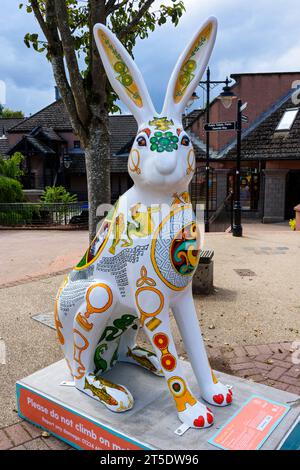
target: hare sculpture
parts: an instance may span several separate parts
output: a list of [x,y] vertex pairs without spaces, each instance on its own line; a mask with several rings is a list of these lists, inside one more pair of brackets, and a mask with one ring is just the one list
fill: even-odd
[[[128,161],[128,171],[135,185],[121,196],[114,208],[106,217],[97,235],[79,263],[66,278],[59,290],[55,304],[55,321],[58,337],[77,389],[102,403],[111,411],[122,412],[133,408],[134,398],[123,384],[112,383],[105,378],[105,373],[119,361],[138,365],[165,379],[170,393],[174,400],[180,421],[193,428],[204,428],[212,425],[214,419],[212,410],[203,403],[224,407],[232,402],[232,390],[216,379],[208,361],[194,305],[191,284],[193,275],[198,264],[200,251],[200,233],[189,198],[188,187],[195,170],[195,157],[191,140],[183,128],[182,115],[192,94],[199,82],[213,50],[217,29],[217,20],[211,17],[196,33],[177,62],[169,83],[162,112],[158,114],[155,110],[141,74],[132,58],[116,37],[102,24],[95,24],[94,36],[105,70],[113,88],[137,120],[138,130]],[[170,308],[174,315],[200,389],[199,397],[191,390],[178,357],[170,328],[169,315]],[[154,352],[137,347],[136,339],[140,326],[146,332]]]

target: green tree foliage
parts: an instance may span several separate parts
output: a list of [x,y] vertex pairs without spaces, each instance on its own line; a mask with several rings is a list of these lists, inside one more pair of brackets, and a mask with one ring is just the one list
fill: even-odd
[[21,153],[16,153],[8,159],[4,159],[4,158],[0,156],[0,203],[11,203],[20,202],[24,201],[22,186],[19,180],[23,173],[21,169],[21,165],[23,160],[23,157]]
[[21,183],[18,181],[14,179],[4,176],[0,174],[0,203],[8,203],[23,202],[24,200],[23,192]]
[[77,202],[77,195],[69,193],[63,186],[52,187],[48,186],[49,187],[46,187],[41,199],[44,203],[63,203],[67,204],[70,203]]
[[0,156],[0,174],[9,178],[16,179],[14,180],[19,180],[22,175],[23,175],[23,171],[21,167],[24,157],[20,152],[17,152],[10,157],[11,158],[5,159]]
[[0,118],[24,118],[24,113],[21,111],[15,111],[8,108],[2,107],[4,106],[0,104]]

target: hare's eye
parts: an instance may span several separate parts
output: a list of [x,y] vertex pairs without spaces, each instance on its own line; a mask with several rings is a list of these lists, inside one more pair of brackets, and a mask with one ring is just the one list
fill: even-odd
[[138,137],[137,142],[140,147],[146,147],[147,145],[146,139],[145,138],[141,136],[142,137]]
[[188,136],[183,136],[182,141],[181,139],[181,144],[185,146],[189,146],[190,142],[190,140]]

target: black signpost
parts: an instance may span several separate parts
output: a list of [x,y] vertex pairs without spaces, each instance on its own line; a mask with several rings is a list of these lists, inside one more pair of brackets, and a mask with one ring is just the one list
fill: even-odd
[[204,130],[208,132],[221,131],[232,131],[236,130],[236,122],[234,121],[230,121],[228,122],[224,122],[208,123],[204,125]]
[[233,210],[233,236],[238,237],[242,237],[243,233],[241,222],[241,213],[240,190],[240,182],[241,160],[242,125],[244,123],[248,123],[249,121],[248,116],[243,115],[243,111],[247,108],[247,103],[243,104],[241,100],[238,101],[237,121],[218,122],[212,123],[209,122],[204,125],[204,129],[207,133],[208,137],[210,132],[231,131],[237,131],[237,152],[236,171],[235,190],[235,194]]

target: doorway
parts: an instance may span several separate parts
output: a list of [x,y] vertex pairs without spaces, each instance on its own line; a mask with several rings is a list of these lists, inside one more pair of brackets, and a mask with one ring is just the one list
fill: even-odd
[[294,219],[295,215],[294,207],[300,204],[300,170],[293,170],[288,173],[287,177],[286,188],[286,200],[285,217],[287,220]]

